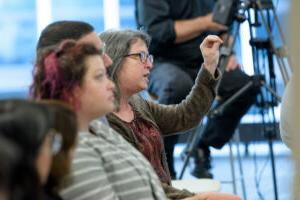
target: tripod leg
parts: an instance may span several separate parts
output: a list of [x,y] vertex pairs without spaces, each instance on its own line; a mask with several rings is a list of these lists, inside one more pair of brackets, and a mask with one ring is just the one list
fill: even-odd
[[192,155],[195,145],[197,141],[198,134],[200,131],[202,127],[202,122],[200,122],[200,123],[197,128],[196,128],[192,134],[192,138],[190,143],[188,144],[187,144],[189,148],[188,149],[187,154],[184,160],[183,166],[179,176],[179,179],[182,179],[184,173],[189,162],[189,160]]
[[[279,65],[283,80],[285,84],[286,85],[290,77],[289,78],[289,73],[291,69],[287,66],[285,66],[285,64],[282,59],[282,55],[278,55],[278,51],[276,51],[275,41],[274,43],[273,38],[272,32],[268,23],[268,19],[264,16],[261,2],[259,1],[258,0],[257,4],[261,18],[269,38],[270,38],[270,44],[273,51],[277,60],[278,65]],[[272,12],[273,12],[273,16],[278,27],[282,42],[286,48],[284,36],[281,28],[279,22],[279,20],[275,11],[273,7]],[[288,59],[288,63],[290,61],[289,57]]]
[[231,171],[232,175],[232,179],[233,193],[236,194],[237,194],[236,179],[235,169],[234,162],[234,157],[232,147],[232,141],[229,142],[230,159]]
[[263,81],[261,83],[273,96],[274,97],[275,97],[278,102],[281,102],[281,97],[276,93],[277,92],[273,90],[275,89],[273,89]]
[[181,160],[184,160],[187,154],[189,149],[190,149],[190,145],[192,142],[194,134],[196,128],[194,129],[190,131],[189,131],[188,135],[188,139],[187,140],[186,145],[180,155]]
[[249,88],[253,87],[254,84],[253,81],[249,81],[248,83],[239,90],[233,95],[224,102],[216,109],[213,110],[209,113],[212,115],[217,115],[223,113],[225,107],[231,104],[238,98],[246,92],[247,92]]
[[242,186],[243,199],[246,200],[247,200],[246,189],[244,178],[243,168],[241,158],[239,147],[240,137],[240,133],[238,127],[236,131],[234,138],[235,136],[235,141],[237,149],[238,164],[240,173],[241,184]]
[[271,162],[272,174],[273,180],[273,184],[274,190],[275,200],[278,200],[278,194],[277,185],[276,170],[275,162],[274,153],[273,146],[273,142],[271,137],[268,137],[268,143],[270,152]]

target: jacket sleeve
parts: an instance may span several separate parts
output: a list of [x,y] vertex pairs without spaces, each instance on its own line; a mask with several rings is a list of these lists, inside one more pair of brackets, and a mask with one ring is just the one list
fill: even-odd
[[157,104],[150,101],[146,101],[146,105],[147,105],[150,112],[153,117],[155,122],[163,135],[167,135],[181,131],[184,131],[192,128],[198,125],[199,123],[209,110],[215,97],[216,93],[216,86],[221,76],[221,74],[219,70],[216,71],[215,78],[204,67],[201,68],[196,79],[195,84],[192,89],[188,96],[180,104],[172,105],[167,105]]
[[175,40],[176,36],[174,25],[174,21],[170,15],[170,8],[168,0],[136,0],[136,17],[137,23],[139,27],[147,32],[152,38],[151,45],[155,48],[156,44],[173,44]]
[[181,199],[188,198],[186,197],[191,197],[195,195],[195,193],[189,192],[190,191],[183,189],[185,190],[181,190],[173,187],[165,183],[162,183],[162,186],[165,193],[168,199],[176,200]]
[[285,89],[283,98],[281,106],[280,121],[280,134],[283,141],[289,148],[297,147],[295,146],[298,145],[298,140],[294,140],[297,135],[299,131],[300,127],[299,123],[296,122],[299,121],[299,116],[297,116],[297,107],[299,103],[300,96],[297,97],[297,95],[295,91],[297,87],[295,74],[294,76],[293,74],[290,80]]

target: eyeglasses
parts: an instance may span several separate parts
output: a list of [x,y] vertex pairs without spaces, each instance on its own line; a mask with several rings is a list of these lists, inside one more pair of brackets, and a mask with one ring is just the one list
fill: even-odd
[[142,51],[138,53],[134,53],[123,56],[126,57],[139,57],[140,60],[144,65],[147,61],[148,59],[151,64],[153,63],[153,57],[152,55],[147,53],[143,51]]

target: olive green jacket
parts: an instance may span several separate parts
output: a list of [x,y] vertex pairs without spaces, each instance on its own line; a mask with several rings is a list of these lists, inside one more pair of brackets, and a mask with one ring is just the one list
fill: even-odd
[[[201,67],[192,89],[188,96],[180,104],[174,105],[166,105],[158,104],[150,100],[150,101],[144,99],[138,95],[135,95],[130,99],[130,103],[135,111],[139,113],[141,117],[155,126],[160,132],[162,137],[174,134],[191,129],[198,125],[199,123],[209,110],[216,95],[216,86],[221,77],[219,70],[217,70],[214,78],[205,67]],[[107,117],[110,126],[123,136],[131,144],[138,149],[138,140],[130,128],[119,118],[113,114],[109,114]],[[194,195],[186,191],[176,190],[170,186],[170,181],[167,183],[163,183],[163,186],[168,198],[174,199],[178,199]],[[165,152],[164,149],[161,153],[161,159],[165,170],[169,175],[169,173]],[[161,141],[163,145],[163,140],[161,140]]]

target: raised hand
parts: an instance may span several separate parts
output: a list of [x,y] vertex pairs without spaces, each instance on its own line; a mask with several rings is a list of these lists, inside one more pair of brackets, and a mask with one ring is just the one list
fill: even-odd
[[217,36],[213,35],[208,35],[203,41],[200,46],[200,49],[202,53],[204,61],[204,66],[213,76],[215,73],[215,71],[217,67],[219,59],[219,49],[220,45],[224,42]]

